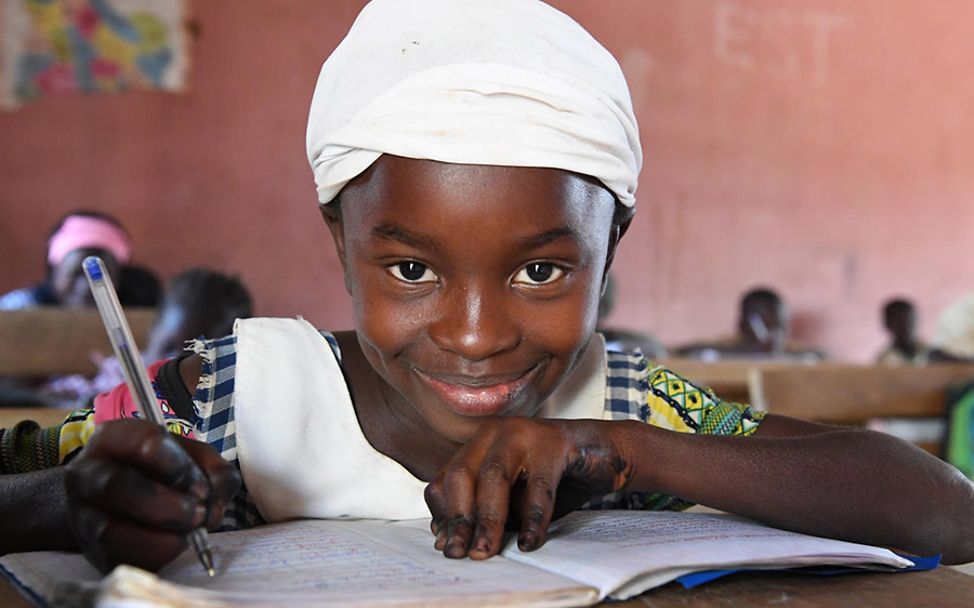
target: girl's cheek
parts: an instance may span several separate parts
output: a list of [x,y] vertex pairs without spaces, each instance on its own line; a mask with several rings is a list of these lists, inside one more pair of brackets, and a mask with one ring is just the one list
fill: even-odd
[[357,300],[355,308],[356,314],[356,329],[364,334],[366,338],[384,357],[391,356],[400,351],[422,334],[425,312],[421,307],[404,304],[396,298],[389,298],[380,292],[365,290]]

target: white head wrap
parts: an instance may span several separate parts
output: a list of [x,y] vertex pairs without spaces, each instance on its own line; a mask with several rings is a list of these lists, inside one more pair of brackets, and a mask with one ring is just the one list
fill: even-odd
[[934,346],[954,356],[974,359],[974,293],[968,293],[947,307],[940,315],[935,332],[933,342]]
[[311,105],[306,144],[321,204],[328,204],[350,180],[368,168],[382,154],[466,164],[560,168],[597,178],[626,206],[632,206],[642,159],[637,127],[626,82],[617,61],[573,19],[538,0],[373,0],[363,9],[348,34],[323,65]]

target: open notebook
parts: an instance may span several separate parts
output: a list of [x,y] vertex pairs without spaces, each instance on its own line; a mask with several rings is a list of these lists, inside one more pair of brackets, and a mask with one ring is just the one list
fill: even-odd
[[811,565],[849,565],[875,569],[896,569],[912,566],[911,562],[885,549],[781,531],[728,515],[662,512],[598,511],[573,513],[553,524],[548,544],[533,553],[521,553],[512,540],[501,556],[480,562],[447,559],[434,550],[427,520],[392,522],[369,520],[302,520],[210,536],[219,575],[207,579],[194,554],[188,551],[156,576],[134,568],[120,567],[104,580],[79,555],[56,552],[21,553],[0,558],[1,569],[40,602],[56,605],[88,605],[97,594],[98,606],[111,607],[156,605],[214,607],[247,605],[332,606],[454,605],[584,606],[608,597],[625,599],[691,572],[739,567],[775,569]]

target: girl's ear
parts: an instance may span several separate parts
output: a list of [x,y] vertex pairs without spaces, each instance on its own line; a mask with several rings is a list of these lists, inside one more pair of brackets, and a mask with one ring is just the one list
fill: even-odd
[[609,270],[614,259],[615,252],[619,242],[629,227],[633,216],[630,212],[627,217],[612,222],[607,251],[607,256],[603,273],[601,290],[599,294],[604,294],[607,286]]
[[320,212],[333,238],[337,254],[341,263],[343,270],[344,285],[349,295],[353,295],[346,253],[343,224],[340,208],[337,201],[327,205],[320,205]]

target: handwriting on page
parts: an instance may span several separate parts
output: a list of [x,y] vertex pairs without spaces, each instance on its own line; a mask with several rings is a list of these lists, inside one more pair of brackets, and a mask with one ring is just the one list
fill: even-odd
[[307,520],[211,535],[218,576],[211,579],[202,575],[190,552],[159,573],[164,579],[187,586],[226,594],[242,594],[293,599],[300,595],[324,598],[342,604],[386,597],[393,593],[397,598],[413,597],[426,601],[453,596],[479,597],[485,594],[546,593],[582,586],[546,572],[532,571],[502,559],[479,562],[446,559],[434,547],[427,520],[411,526],[408,522],[393,523],[372,521],[335,521]]
[[537,551],[522,554],[514,547],[506,549],[503,554],[511,559],[556,573],[563,574],[599,589],[602,594],[611,593],[625,597],[695,570],[748,565],[771,567],[782,564],[793,566],[808,564],[872,563],[900,567],[910,563],[884,549],[799,534],[767,527],[730,516],[688,513],[578,511],[554,523],[547,543]]
[[162,573],[167,579],[214,589],[239,588],[241,580],[246,580],[246,587],[251,591],[294,590],[317,590],[358,587],[375,590],[394,585],[400,588],[404,583],[419,586],[434,584],[453,584],[459,582],[459,577],[419,563],[407,555],[368,542],[349,528],[315,524],[305,526],[273,527],[252,530],[248,535],[212,535],[218,544],[214,550],[221,576],[209,581],[198,573],[198,567],[185,555]]
[[596,518],[579,512],[579,517],[569,519],[556,527],[555,536],[569,536],[572,540],[610,543],[619,547],[644,547],[691,542],[734,539],[738,540],[753,539],[785,539],[789,537],[801,538],[796,534],[781,530],[763,527],[728,517],[696,516],[692,514],[670,513],[661,513],[651,518],[611,517],[600,516]]

